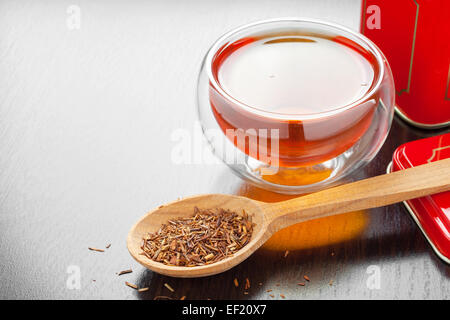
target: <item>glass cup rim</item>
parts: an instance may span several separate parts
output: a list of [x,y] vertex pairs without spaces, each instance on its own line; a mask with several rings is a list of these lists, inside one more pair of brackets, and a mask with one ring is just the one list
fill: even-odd
[[[218,92],[225,98],[241,108],[257,115],[274,119],[285,120],[308,120],[322,118],[336,115],[350,109],[355,108],[363,103],[379,89],[383,80],[385,72],[384,59],[381,52],[372,41],[363,35],[344,26],[334,23],[317,19],[294,17],[279,18],[262,20],[246,24],[233,29],[219,37],[212,45],[205,56],[205,67],[209,82],[214,88]],[[277,22],[310,23],[325,26],[333,29],[337,31],[346,32],[352,35],[365,44],[370,48],[376,59],[378,66],[378,73],[375,85],[360,98],[348,104],[341,106],[337,106],[335,109],[316,113],[302,114],[280,113],[263,110],[243,103],[232,96],[221,87],[213,73],[212,67],[212,63],[215,55],[219,50],[223,42],[237,33],[259,25],[269,24]]]

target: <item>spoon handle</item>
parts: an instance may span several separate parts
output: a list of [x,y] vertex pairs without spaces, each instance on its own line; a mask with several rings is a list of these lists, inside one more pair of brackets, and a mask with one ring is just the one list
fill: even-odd
[[450,190],[450,158],[415,167],[354,182],[282,202],[267,204],[267,217],[270,222],[273,232],[293,224],[313,219],[354,211],[379,207],[414,198]]

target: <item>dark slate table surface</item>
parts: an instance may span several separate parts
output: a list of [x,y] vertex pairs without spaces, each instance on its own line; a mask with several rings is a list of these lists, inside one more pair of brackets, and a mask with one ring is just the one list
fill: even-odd
[[[402,204],[361,212],[355,212],[297,225],[279,232],[261,249],[242,264],[223,274],[199,279],[173,279],[146,271],[129,256],[125,243],[127,232],[135,221],[153,207],[176,198],[201,193],[233,193],[267,201],[279,201],[289,198],[250,186],[236,177],[223,165],[174,164],[172,156],[175,130],[194,131],[196,118],[194,97],[197,73],[203,54],[216,38],[233,27],[255,20],[283,16],[306,16],[331,20],[358,29],[360,1],[190,1],[186,2],[164,1],[8,1],[0,0],[0,299],[152,299],[158,296],[195,299],[281,299],[281,293],[287,299],[407,299],[450,299],[450,267],[438,259]],[[389,137],[377,157],[360,175],[369,176],[384,173],[395,148],[402,143],[438,133],[416,130],[395,119]],[[248,277],[252,285],[246,296],[242,285],[237,289],[232,282],[235,277],[242,283]],[[140,293],[124,285],[125,280],[150,290]],[[109,243],[111,248],[102,253],[89,251],[88,247],[104,248]],[[130,268],[134,273],[118,276],[117,272]],[[164,282],[175,288],[174,294],[164,287]],[[372,280],[374,275],[379,279],[379,289]]]

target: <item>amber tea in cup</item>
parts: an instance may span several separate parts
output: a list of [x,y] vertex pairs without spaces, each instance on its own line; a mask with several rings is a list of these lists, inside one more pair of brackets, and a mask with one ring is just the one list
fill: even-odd
[[[374,96],[369,102],[364,100],[355,108],[346,112],[336,112],[341,108],[361,100],[373,87],[379,74],[375,57],[363,48],[349,39],[338,36],[334,37],[304,33],[285,32],[277,34],[269,34],[240,39],[228,45],[216,55],[213,61],[213,74],[222,90],[248,108],[244,108],[234,102],[224,99],[221,94],[212,87],[210,92],[211,106],[217,121],[222,129],[246,129],[275,128],[279,129],[279,161],[281,166],[313,165],[333,158],[345,151],[355,143],[367,129],[371,121],[378,97]],[[247,143],[245,152],[250,154],[252,147],[257,148],[258,144]],[[237,145],[237,136],[233,142]]]

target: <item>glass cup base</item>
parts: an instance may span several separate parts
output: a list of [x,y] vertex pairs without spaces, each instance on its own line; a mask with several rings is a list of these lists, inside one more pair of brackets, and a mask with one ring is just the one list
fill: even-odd
[[240,177],[258,187],[279,193],[288,194],[302,194],[314,192],[341,183],[346,163],[353,152],[351,149],[332,159],[322,163],[310,166],[294,167],[279,167],[274,173],[272,168],[269,172],[267,164],[259,161],[246,155],[244,164],[236,165],[229,165],[233,172]]
[[[393,115],[393,111],[380,102],[374,113],[371,124],[363,136],[354,145],[338,156],[322,163],[309,166],[289,167],[271,167],[267,164],[249,156],[238,149],[223,136],[222,139],[216,140],[207,139],[217,155],[234,151],[236,159],[242,159],[236,163],[226,163],[235,174],[246,181],[258,187],[271,191],[284,194],[304,194],[314,192],[356,179],[360,170],[374,158],[383,145],[389,131]],[[225,149],[220,148],[225,145]]]

